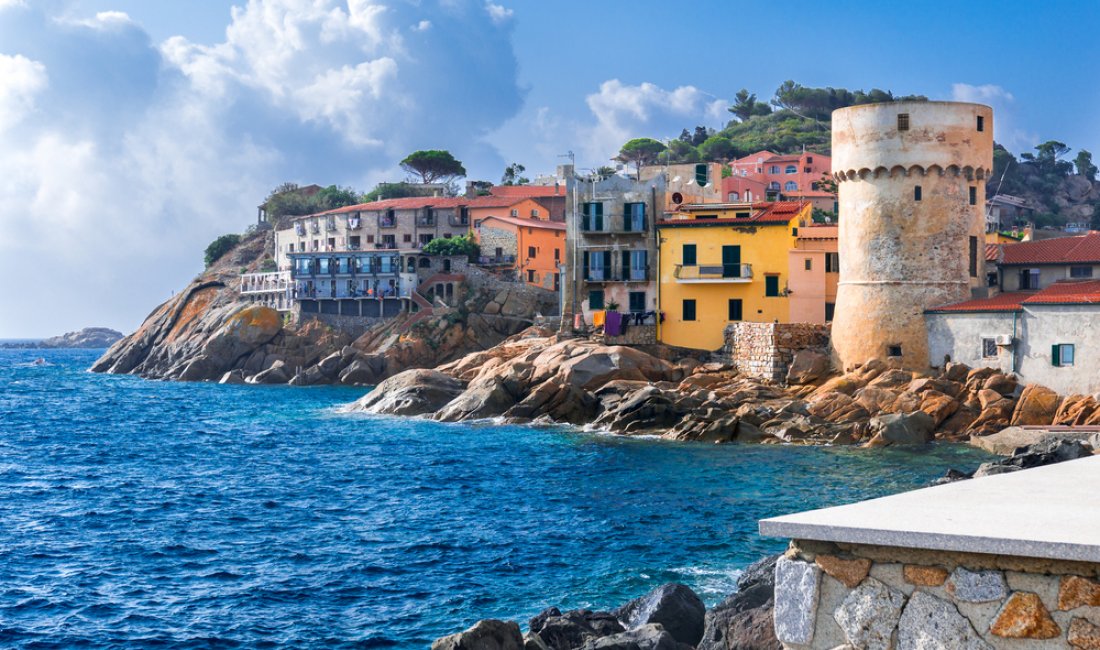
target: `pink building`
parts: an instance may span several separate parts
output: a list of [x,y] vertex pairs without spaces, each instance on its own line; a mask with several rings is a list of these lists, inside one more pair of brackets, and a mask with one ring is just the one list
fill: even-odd
[[808,226],[799,228],[794,248],[789,252],[788,297],[790,313],[789,321],[821,324],[833,321],[839,275],[838,226]]
[[723,190],[727,193],[752,191],[754,201],[759,188],[763,188],[765,200],[808,201],[818,208],[836,214],[836,197],[821,186],[822,177],[831,175],[831,158],[826,155],[810,152],[788,155],[781,155],[764,150],[730,162],[732,177],[723,180]]

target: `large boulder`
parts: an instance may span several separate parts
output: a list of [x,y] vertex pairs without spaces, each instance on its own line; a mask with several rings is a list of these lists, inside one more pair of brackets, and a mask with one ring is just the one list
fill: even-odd
[[437,639],[431,644],[431,650],[524,650],[524,639],[516,622],[487,619],[478,622],[473,626],[465,631]]
[[583,650],[691,650],[692,646],[678,642],[672,635],[659,624],[648,624],[613,635],[587,641],[583,646]]
[[737,581],[738,591],[721,602],[706,614],[703,637],[698,645],[698,650],[779,650],[782,646],[775,637],[773,614],[775,565],[779,555],[765,558],[749,566]]
[[436,370],[414,369],[405,371],[385,380],[351,406],[351,410],[364,411],[377,414],[404,415],[422,415],[436,412],[461,394],[465,387],[462,382]]
[[1023,389],[1010,423],[1015,426],[1026,425],[1048,425],[1052,423],[1062,401],[1057,394],[1048,388],[1035,384],[1029,384]]
[[529,636],[534,637],[549,650],[578,650],[587,642],[626,631],[624,627],[612,613],[587,610],[573,610],[562,613],[556,608],[548,608],[529,621]]
[[899,413],[877,416],[870,420],[870,432],[874,438],[881,439],[879,444],[896,445],[918,445],[932,442],[936,422],[927,413],[919,412],[905,414]]
[[662,625],[678,642],[694,646],[698,644],[703,634],[706,611],[704,603],[691,589],[684,585],[675,582],[658,587],[642,597],[630,601],[612,612],[625,626],[632,629],[655,623]]
[[281,360],[276,360],[269,368],[249,378],[247,382],[251,384],[284,384],[288,382],[290,378],[287,372],[285,363]]
[[824,377],[830,372],[831,364],[829,357],[818,352],[803,349],[795,353],[789,367],[786,380],[788,384],[793,385],[809,384]]

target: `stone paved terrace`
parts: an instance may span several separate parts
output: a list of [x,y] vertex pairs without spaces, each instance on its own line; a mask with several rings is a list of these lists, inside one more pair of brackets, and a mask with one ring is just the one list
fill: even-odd
[[792,538],[791,547],[776,569],[775,633],[786,648],[1021,648],[1100,649],[1100,455],[1048,466],[949,484],[859,503],[777,517],[759,522],[763,535]]

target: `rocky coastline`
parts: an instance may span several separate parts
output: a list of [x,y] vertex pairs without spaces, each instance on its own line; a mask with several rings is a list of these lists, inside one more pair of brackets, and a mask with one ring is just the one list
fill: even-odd
[[0,343],[0,348],[39,349],[92,349],[107,348],[123,338],[123,334],[113,329],[102,327],[89,327],[83,329],[36,341],[26,341],[14,343]]

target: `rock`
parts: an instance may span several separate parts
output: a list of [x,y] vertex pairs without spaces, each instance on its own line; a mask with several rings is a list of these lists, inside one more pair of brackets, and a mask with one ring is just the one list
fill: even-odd
[[940,586],[945,582],[949,574],[947,570],[941,567],[907,564],[903,566],[903,575],[904,579],[907,583],[919,586]]
[[543,640],[536,634],[529,633],[524,635],[524,650],[550,650]]
[[833,423],[846,423],[864,421],[871,416],[866,409],[852,397],[844,393],[836,391],[831,391],[825,393],[815,394],[808,403],[807,407],[810,413]]
[[868,575],[871,565],[871,560],[863,558],[845,559],[832,555],[820,554],[815,557],[815,562],[825,573],[841,582],[851,590],[862,582]]
[[866,409],[869,413],[874,414],[893,412],[893,407],[898,398],[900,391],[882,387],[872,384],[856,392],[854,396],[857,402]]
[[1096,415],[1097,410],[1100,406],[1092,396],[1078,395],[1070,395],[1063,400],[1053,420],[1054,425],[1077,426],[1083,425]]
[[243,384],[247,383],[243,370],[237,369],[238,370],[233,370],[226,373],[222,376],[218,383],[221,384]]
[[560,615],[552,615],[557,609],[546,610],[531,621],[530,632],[535,635],[551,650],[575,650],[582,647],[588,641],[622,632],[626,630],[610,612],[594,612],[590,610],[572,610]]
[[977,396],[980,406],[983,410],[987,409],[990,405],[996,403],[1005,397],[1002,394],[992,389],[983,389],[978,392]]
[[436,370],[413,369],[405,371],[385,380],[351,406],[350,410],[381,414],[413,416],[435,413],[460,395],[465,388],[463,382]]
[[897,650],[993,650],[993,646],[983,640],[968,619],[963,616],[953,604],[921,591],[915,591],[904,608],[897,627]]
[[952,573],[946,585],[946,591],[958,601],[972,603],[1000,601],[1004,599],[1007,594],[1007,586],[1003,572],[993,570],[971,571],[962,567],[957,567]]
[[113,329],[101,327],[88,327],[80,330],[45,339],[36,343],[34,347],[45,348],[76,348],[83,349],[108,348],[123,338],[123,334]]
[[1100,607],[1100,582],[1078,576],[1063,576],[1060,582],[1057,608],[1063,611],[1075,609],[1082,606],[1095,607]]
[[990,632],[998,637],[1029,639],[1051,639],[1061,636],[1061,629],[1055,622],[1037,594],[1023,591],[1013,593],[1003,605],[990,626]]
[[369,385],[377,383],[379,378],[379,374],[371,365],[368,361],[361,359],[355,359],[349,363],[345,369],[340,374],[338,378],[340,383],[346,385]]
[[807,645],[812,642],[815,629],[815,620],[820,592],[821,570],[814,564],[782,557],[776,563],[775,584],[775,606],[774,613],[776,638],[782,643]]
[[1020,467],[1002,465],[998,463],[982,463],[969,478],[979,478],[1020,471]]
[[826,376],[831,368],[831,361],[826,355],[806,349],[801,349],[794,354],[788,370],[786,381],[790,385],[799,385],[811,383]]
[[858,390],[866,385],[867,383],[849,375],[844,375],[827,380],[816,389],[813,394],[818,395],[831,392],[837,392],[851,396]]
[[1092,447],[1080,440],[1055,437],[1051,437],[1035,444],[1015,450],[1013,456],[1000,462],[1001,465],[1017,467],[1023,469],[1048,465],[1091,456],[1093,452]]
[[948,362],[945,367],[942,377],[948,381],[957,382],[965,382],[971,369],[964,364],[952,362]]
[[892,650],[892,634],[899,621],[905,601],[905,595],[873,578],[868,578],[856,588],[850,591],[834,612],[834,619],[844,632],[848,641],[852,646],[866,650]]
[[892,369],[884,371],[867,384],[872,387],[887,389],[895,389],[900,390],[909,385],[913,379],[913,373],[911,372],[898,369]]
[[514,622],[507,622],[490,619],[480,621],[465,631],[438,639],[432,643],[431,650],[523,650],[524,642],[519,626]]
[[725,599],[706,613],[703,637],[698,646],[698,650],[780,650],[781,646],[775,636],[773,610],[775,566],[780,555],[774,555],[760,560],[747,567],[737,581],[738,591]]
[[616,634],[596,639],[590,639],[583,646],[583,650],[690,650],[692,646],[680,643],[666,630],[659,624],[648,624]]
[[980,415],[970,424],[969,431],[977,435],[983,435],[1000,430],[1008,426],[1015,408],[1013,401],[1007,398],[1002,398],[981,411]]
[[999,373],[997,373],[988,377],[981,386],[985,390],[992,390],[1006,397],[1014,395],[1018,385],[1017,379],[1013,376]]
[[1079,650],[1100,650],[1100,627],[1083,618],[1074,617],[1071,621],[1067,637],[1067,640],[1071,646]]
[[612,612],[626,627],[632,629],[653,623],[661,624],[678,642],[694,646],[702,639],[706,609],[701,599],[689,588],[681,584],[673,583],[660,586],[643,596],[629,602]]
[[274,363],[270,368],[255,375],[247,380],[249,384],[284,384],[289,381],[289,377],[286,371],[284,362],[280,360]]
[[1011,424],[1015,426],[1024,425],[1048,425],[1052,423],[1060,405],[1061,401],[1056,392],[1036,384],[1029,384],[1023,390],[1012,416]]
[[935,427],[939,426],[950,418],[959,409],[960,405],[956,399],[944,393],[933,390],[928,390],[920,394],[921,398],[919,410],[932,418]]
[[349,362],[348,358],[344,355],[343,351],[335,352],[323,358],[316,366],[324,376],[330,379],[336,378],[345,365]]
[[900,413],[877,416],[871,419],[869,427],[872,436],[880,436],[888,445],[912,445],[925,444],[932,441],[933,437],[935,422],[929,415],[919,411],[914,413],[904,414]]

